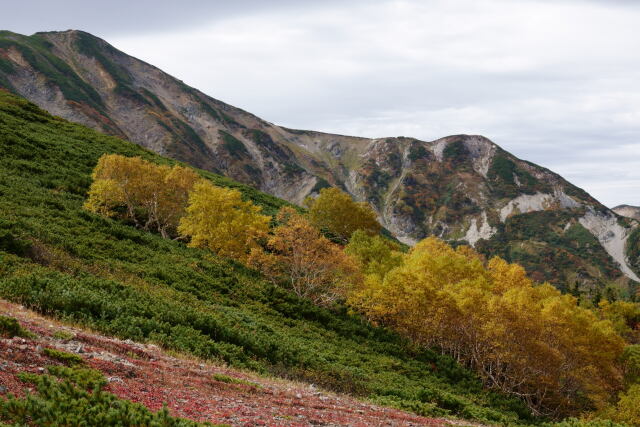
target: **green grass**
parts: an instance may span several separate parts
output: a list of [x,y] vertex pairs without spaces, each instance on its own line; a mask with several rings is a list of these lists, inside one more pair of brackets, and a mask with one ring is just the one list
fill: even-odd
[[[331,310],[318,307],[268,283],[256,272],[230,260],[221,259],[206,251],[188,248],[184,245],[84,211],[82,207],[90,181],[90,173],[103,153],[137,155],[158,163],[176,163],[129,143],[53,117],[25,101],[0,90],[0,296],[46,314],[124,338],[155,342],[167,348],[269,374],[309,381],[328,389],[351,393],[387,405],[408,409],[426,415],[450,415],[509,424],[528,419],[527,411],[518,400],[483,390],[476,376],[436,352],[414,348],[392,332],[372,326],[340,305]],[[269,215],[287,203],[220,176],[198,171],[216,184],[239,188],[245,197],[262,206]]]
[[249,152],[243,143],[232,135],[222,130],[219,130],[219,133],[223,141],[223,146],[231,156],[235,157],[239,159],[245,158],[249,156]]

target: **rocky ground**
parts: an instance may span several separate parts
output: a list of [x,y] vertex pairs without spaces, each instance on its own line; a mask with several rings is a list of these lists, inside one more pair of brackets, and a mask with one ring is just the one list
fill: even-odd
[[0,338],[0,396],[10,392],[22,396],[29,388],[15,376],[20,372],[43,373],[46,366],[59,363],[42,354],[42,348],[53,348],[80,355],[89,366],[103,372],[110,382],[106,390],[122,398],[143,404],[153,410],[159,410],[165,402],[173,415],[196,420],[240,426],[305,426],[312,425],[335,426],[340,425],[361,426],[440,426],[459,423],[440,419],[431,419],[392,409],[377,406],[359,401],[353,398],[320,390],[312,385],[259,376],[187,357],[171,356],[156,346],[124,341],[81,330],[41,316],[18,305],[0,300],[0,315],[15,317],[25,329],[37,334],[37,339],[12,338],[8,339]]

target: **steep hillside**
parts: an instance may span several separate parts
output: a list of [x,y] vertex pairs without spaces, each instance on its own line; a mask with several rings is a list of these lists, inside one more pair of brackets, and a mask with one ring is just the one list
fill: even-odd
[[[406,409],[422,415],[437,416],[452,415],[495,422],[514,423],[529,417],[520,401],[483,390],[477,377],[436,352],[419,350],[388,330],[373,327],[344,308],[333,311],[321,308],[263,280],[259,274],[232,261],[217,258],[208,251],[187,248],[183,242],[169,240],[90,213],[82,209],[95,164],[104,152],[137,155],[158,163],[174,163],[135,145],[51,116],[26,101],[0,90],[0,297],[38,311],[126,339],[154,342],[164,347],[242,368],[312,383],[319,387],[367,398],[378,404]],[[285,202],[201,170],[202,175],[221,185],[235,185],[269,213]]]
[[587,292],[597,296],[612,283],[626,295],[633,294],[639,271],[627,240],[639,222],[621,218],[588,195],[549,170],[514,157],[483,136],[455,135],[433,141],[422,141],[406,137],[369,139],[282,128],[203,94],[158,69],[121,52],[104,41],[78,30],[23,36],[7,32],[0,33],[0,85],[27,98],[56,115],[132,141],[154,151],[227,176],[298,204],[321,188],[331,185],[341,187],[359,200],[371,203],[384,227],[408,245],[430,234],[455,242],[472,244],[487,255],[499,254],[523,265],[539,280],[546,280],[573,292]]
[[611,209],[619,215],[630,218],[640,221],[640,207],[627,205],[620,205]]

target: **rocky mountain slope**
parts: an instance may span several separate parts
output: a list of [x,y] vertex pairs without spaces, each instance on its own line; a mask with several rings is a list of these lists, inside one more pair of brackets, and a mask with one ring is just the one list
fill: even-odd
[[630,218],[640,221],[640,207],[627,205],[620,205],[611,209],[619,215]]
[[568,291],[599,294],[612,283],[624,293],[634,292],[633,281],[639,282],[635,251],[628,238],[638,226],[637,220],[621,217],[555,173],[515,157],[482,136],[455,135],[428,142],[404,137],[370,139],[283,128],[205,95],[152,66],[123,53],[102,40],[81,31],[37,33],[28,37],[8,32],[0,32],[0,85],[25,97],[54,114],[137,143],[152,150],[232,178],[297,204],[326,186],[339,186],[361,201],[368,201],[378,214],[380,222],[398,238],[409,245],[432,233],[453,242],[469,243],[488,255],[497,254],[524,265],[537,280],[548,280]]

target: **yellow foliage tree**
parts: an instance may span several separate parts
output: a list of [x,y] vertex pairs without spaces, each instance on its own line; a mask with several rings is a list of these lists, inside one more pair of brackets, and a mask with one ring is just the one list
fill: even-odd
[[628,390],[618,395],[619,399],[616,404],[599,413],[600,416],[605,419],[611,420],[631,426],[640,426],[640,384],[635,384],[630,386]]
[[345,290],[358,280],[358,271],[355,261],[343,252],[339,246],[326,239],[308,220],[291,208],[284,206],[276,216],[279,224],[266,241],[266,252],[256,248],[251,253],[248,264],[258,269],[275,283],[287,283],[298,296],[311,299],[318,304],[330,304],[345,294]]
[[352,256],[358,261],[360,270],[366,275],[375,275],[381,280],[388,272],[402,263],[403,257],[398,245],[379,235],[370,235],[362,230],[356,230],[352,235],[347,246],[345,248],[345,253]]
[[257,247],[256,240],[268,233],[270,217],[260,214],[261,208],[248,201],[243,201],[239,191],[215,186],[208,181],[202,180],[195,184],[190,194],[186,214],[180,220],[178,231],[181,235],[190,237],[189,247],[206,247],[221,256],[245,260],[251,249]]
[[383,276],[368,275],[363,286],[349,295],[349,302],[374,320],[392,327],[421,345],[437,347],[478,372],[488,386],[520,396],[535,413],[550,415],[566,414],[580,409],[585,398],[595,405],[602,405],[620,383],[621,377],[616,365],[624,344],[609,321],[599,319],[594,312],[578,306],[575,298],[562,294],[550,285],[534,285],[522,268],[495,257],[487,264],[468,247],[453,248],[432,236],[417,244],[404,259],[403,263]]
[[606,300],[602,300],[599,304],[600,313],[603,318],[611,321],[614,325],[617,331],[629,342],[633,344],[640,344],[640,304],[636,302],[620,301],[610,302]]
[[169,231],[174,232],[176,231],[181,218],[185,215],[190,193],[197,182],[208,182],[201,178],[192,170],[184,167],[174,166],[164,175],[163,184],[159,196],[158,203],[152,205],[150,209],[151,217],[157,225],[159,230],[163,236],[168,235]]
[[361,202],[354,202],[349,195],[336,188],[325,188],[320,191],[320,195],[315,199],[308,198],[306,202],[309,208],[308,214],[311,221],[315,226],[321,229],[325,229],[346,245],[355,230],[362,230],[369,234],[373,235],[379,233],[381,227],[376,218],[376,214],[367,203]]
[[84,206],[87,210],[111,217],[120,217],[133,221],[136,226],[145,229],[155,228],[164,238],[175,233],[179,219],[184,214],[189,192],[195,183],[201,178],[190,169],[178,166],[170,167],[163,165],[157,165],[137,157],[132,158],[114,154],[101,156],[92,174],[93,182],[89,190],[89,196]]

